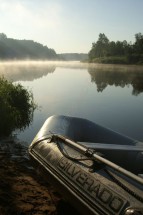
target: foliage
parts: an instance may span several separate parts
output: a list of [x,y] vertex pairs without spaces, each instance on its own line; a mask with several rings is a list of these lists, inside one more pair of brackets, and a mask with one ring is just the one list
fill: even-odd
[[13,130],[18,129],[22,130],[27,126],[29,126],[33,118],[33,113],[36,107],[34,103],[33,96],[31,92],[30,92],[21,85],[19,84],[15,84],[15,85],[11,82],[8,81],[2,77],[1,79],[0,77],[0,136],[6,135],[10,135]]
[[3,59],[51,59],[49,60],[58,59],[58,56],[54,50],[42,45],[42,44],[35,42],[31,40],[19,40],[8,38],[7,37],[4,33],[0,33],[0,58]]
[[110,56],[112,57],[108,56],[110,57],[102,57],[93,59],[92,62],[97,63],[102,63],[105,64],[103,63],[108,64],[127,64],[128,61],[126,57],[124,56]]
[[106,38],[105,34],[99,34],[99,38],[97,42],[92,44],[92,49],[89,53],[89,57],[91,58],[95,57],[93,58],[98,57],[96,58],[100,57],[103,57],[107,55],[108,49],[108,45],[109,41],[107,37]]
[[61,60],[72,61],[83,61],[88,59],[88,54],[82,53],[62,53],[64,54],[60,54],[58,55]]
[[113,41],[109,41],[109,40],[105,35],[100,33],[99,36],[99,37],[96,43],[92,43],[92,47],[88,54],[89,60],[90,62],[109,63],[114,63],[133,64],[142,64],[143,62],[143,36],[141,33],[135,34],[135,44],[129,43],[125,40],[123,42],[119,41],[115,42]]
[[0,33],[0,40],[4,40],[8,38],[7,37],[6,34],[2,33]]

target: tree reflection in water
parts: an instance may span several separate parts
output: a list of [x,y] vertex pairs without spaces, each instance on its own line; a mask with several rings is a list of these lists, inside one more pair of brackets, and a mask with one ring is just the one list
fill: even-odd
[[52,73],[55,71],[55,65],[45,63],[41,64],[43,63],[34,62],[33,64],[29,62],[29,63],[25,61],[21,61],[23,62],[19,62],[5,63],[1,65],[0,66],[0,77],[3,76],[8,80],[15,82],[18,81],[33,81],[36,79],[38,79],[44,76],[47,76],[47,74]]
[[133,87],[132,94],[136,96],[142,92],[143,92],[143,66],[142,68],[134,67],[126,67],[126,69],[121,67],[121,69],[115,67],[115,68],[102,67],[98,68],[90,68],[89,66],[88,71],[91,77],[91,82],[93,82],[96,84],[98,93],[99,92],[102,92],[108,85],[113,86],[113,85],[117,87],[118,86],[119,86],[123,88],[126,86],[130,85]]

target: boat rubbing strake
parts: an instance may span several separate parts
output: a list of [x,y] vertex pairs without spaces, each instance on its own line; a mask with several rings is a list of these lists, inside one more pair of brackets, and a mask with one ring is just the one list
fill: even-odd
[[133,214],[143,214],[143,143],[132,139],[96,124],[88,120],[79,118],[63,116],[51,116],[45,123],[34,139],[29,148],[29,155],[35,166],[37,172],[44,176],[48,182],[52,183],[67,200],[82,214]]

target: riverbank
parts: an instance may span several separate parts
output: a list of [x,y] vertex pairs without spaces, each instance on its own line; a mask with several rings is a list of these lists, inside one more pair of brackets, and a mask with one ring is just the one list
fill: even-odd
[[19,143],[11,139],[6,139],[4,140],[0,140],[0,172],[1,176],[0,179],[0,215],[46,215],[44,214],[53,215],[57,215],[72,214],[77,215],[78,213],[70,206],[65,202],[63,200],[58,192],[50,185],[47,182],[43,181],[41,177],[37,175],[30,162],[27,153],[27,149]]
[[110,64],[125,65],[143,65],[143,58],[142,54],[141,56],[131,55],[127,55],[129,56],[108,56],[104,57],[94,58],[91,60],[89,60],[89,63],[93,63],[106,64]]

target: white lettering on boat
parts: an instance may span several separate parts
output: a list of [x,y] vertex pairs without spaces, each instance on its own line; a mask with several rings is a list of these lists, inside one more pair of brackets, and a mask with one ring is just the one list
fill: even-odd
[[78,166],[71,161],[65,158],[63,158],[59,161],[58,166],[58,168],[71,180],[77,185],[79,190],[86,194],[88,193],[89,194],[88,198],[96,205],[99,207],[103,206],[105,212],[105,210],[114,214],[114,213],[119,214],[127,203],[127,200],[125,199],[115,192],[110,188],[103,184],[102,182],[90,175]]

